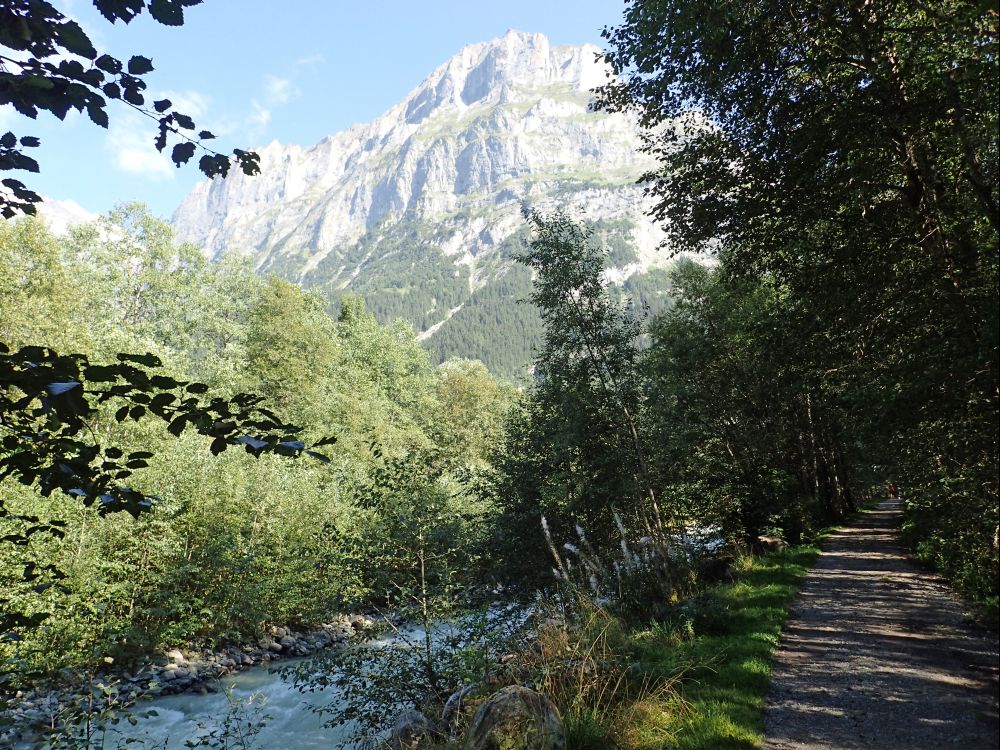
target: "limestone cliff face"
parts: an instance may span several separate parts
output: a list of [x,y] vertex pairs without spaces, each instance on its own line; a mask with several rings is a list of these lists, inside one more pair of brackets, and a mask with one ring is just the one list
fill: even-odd
[[[543,35],[511,31],[499,39],[466,47],[433,72],[408,97],[370,124],[353,126],[308,148],[272,143],[260,149],[261,174],[251,179],[235,172],[226,179],[199,183],[177,210],[172,221],[180,238],[200,244],[212,258],[231,251],[251,255],[258,268],[271,270],[308,285],[321,285],[331,290],[371,286],[385,258],[420,247],[422,262],[450,268],[470,295],[505,272],[511,237],[523,228],[522,203],[547,211],[563,207],[579,218],[603,221],[636,251],[623,258],[614,274],[618,279],[664,261],[656,251],[662,235],[645,216],[642,191],[634,182],[652,163],[638,152],[639,138],[635,125],[624,116],[589,112],[590,89],[606,81],[606,68],[594,46],[551,46]],[[419,332],[436,334],[442,322],[465,301],[460,293],[447,300],[429,296],[425,318],[413,321]]]

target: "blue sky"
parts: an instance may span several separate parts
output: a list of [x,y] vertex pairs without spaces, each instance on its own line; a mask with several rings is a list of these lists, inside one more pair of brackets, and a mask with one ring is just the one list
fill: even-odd
[[[128,25],[107,23],[86,0],[55,0],[52,4],[81,22],[99,50],[123,58],[140,53],[152,58],[156,69],[146,77],[152,99],[167,96],[179,109],[216,134],[219,151],[262,145],[273,140],[307,146],[354,123],[371,121],[402,98],[428,74],[465,45],[499,37],[509,28],[545,34],[553,44],[601,43],[600,28],[620,22],[623,6],[622,0],[505,0],[483,3],[454,0],[284,0],[210,0],[187,10],[183,28],[164,27],[144,15]],[[62,123],[43,113],[36,122],[21,117],[8,106],[0,107],[0,130],[40,136],[43,145],[32,152],[43,172],[23,179],[32,188],[55,199],[72,199],[91,212],[105,212],[122,200],[143,200],[158,214],[167,218],[201,176],[193,163],[178,170],[152,148],[153,123],[116,102],[110,103],[111,128],[105,131],[74,112]]]

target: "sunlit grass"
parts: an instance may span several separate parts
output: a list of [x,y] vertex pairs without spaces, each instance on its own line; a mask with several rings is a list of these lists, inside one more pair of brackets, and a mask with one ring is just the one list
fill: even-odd
[[720,750],[757,747],[763,738],[763,712],[769,683],[771,654],[778,642],[788,609],[804,574],[816,559],[818,548],[805,546],[751,561],[736,583],[715,588],[677,607],[669,621],[632,634],[629,639],[638,670],[652,678],[681,675],[674,694],[661,703],[645,701],[633,710],[628,731],[617,739],[621,747],[649,750],[661,748]]

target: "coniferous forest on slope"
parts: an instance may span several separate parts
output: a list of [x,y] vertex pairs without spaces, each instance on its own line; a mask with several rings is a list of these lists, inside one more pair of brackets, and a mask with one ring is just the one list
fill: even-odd
[[[902,488],[905,539],[913,553],[995,621],[998,559],[998,116],[997,9],[981,2],[745,3],[631,2],[605,32],[606,54],[620,77],[595,92],[597,108],[636,113],[659,167],[644,178],[674,251],[709,254],[609,286],[603,271],[631,257],[616,231],[564,214],[527,211],[504,273],[469,296],[440,332],[423,343],[416,338],[463,298],[469,280],[403,230],[390,237],[393,267],[360,275],[349,292],[324,286],[321,270],[305,288],[231,258],[214,263],[137,203],[57,237],[34,216],[7,217],[0,228],[0,696],[12,707],[17,691],[130,671],[172,648],[195,649],[254,643],[278,626],[307,630],[342,613],[390,613],[393,623],[457,621],[494,603],[541,597],[565,619],[558,634],[539,625],[512,662],[487,638],[459,648],[407,652],[415,689],[403,695],[375,681],[344,717],[384,730],[404,706],[434,712],[462,685],[531,684],[556,702],[572,747],[710,747],[680,736],[686,709],[673,692],[688,670],[714,663],[699,637],[733,636],[717,649],[736,651],[734,589],[707,589],[721,578],[791,592],[817,536],[861,508],[888,480]],[[332,659],[296,675],[303,685],[367,679],[364,667]],[[726,548],[676,553],[691,529],[709,530]],[[760,561],[762,539],[780,538],[793,549]]]

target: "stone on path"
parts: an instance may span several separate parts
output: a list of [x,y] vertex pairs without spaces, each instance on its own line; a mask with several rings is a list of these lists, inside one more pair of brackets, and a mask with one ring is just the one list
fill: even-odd
[[897,535],[902,514],[898,501],[886,501],[825,541],[820,559],[807,576],[776,652],[765,716],[765,748],[772,750],[927,750],[952,747],[967,750],[998,747],[998,649],[995,635],[972,624],[959,601],[941,579],[918,565],[908,556]]

